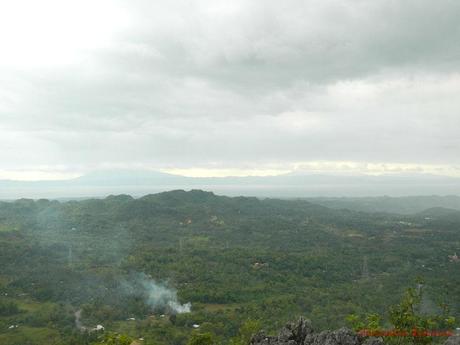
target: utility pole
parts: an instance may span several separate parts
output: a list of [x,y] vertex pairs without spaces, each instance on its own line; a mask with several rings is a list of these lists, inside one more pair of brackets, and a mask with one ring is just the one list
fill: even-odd
[[69,245],[68,254],[68,264],[69,266],[72,265],[72,247],[73,246]]
[[366,279],[365,280],[369,279],[368,259],[367,257],[368,256],[364,256],[363,258],[362,271],[362,279]]

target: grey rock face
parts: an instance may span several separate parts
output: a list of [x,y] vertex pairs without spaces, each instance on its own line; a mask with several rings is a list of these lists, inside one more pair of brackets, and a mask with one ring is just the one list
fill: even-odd
[[445,345],[460,345],[460,335],[456,335],[449,337],[444,344]]
[[371,338],[367,338],[362,344],[363,345],[383,345],[384,343],[382,338],[381,338],[369,337]]
[[346,328],[342,328],[335,331],[324,331],[318,334],[314,335],[314,334],[309,337],[305,341],[304,345],[349,345],[353,345],[360,344],[360,340],[357,334]]
[[253,337],[250,343],[252,345],[282,345],[280,344],[293,345],[303,344],[306,338],[313,333],[310,321],[301,318],[296,322],[287,324],[280,332],[278,336],[267,336],[263,333],[259,333]]
[[[335,331],[326,331],[319,333],[314,333],[310,321],[302,318],[301,318],[297,322],[287,324],[280,332],[277,336],[267,336],[262,333],[260,333],[253,337],[250,343],[252,345],[359,345],[363,344],[364,339],[345,327]],[[378,345],[382,343],[377,340],[370,343],[368,338],[366,345]]]

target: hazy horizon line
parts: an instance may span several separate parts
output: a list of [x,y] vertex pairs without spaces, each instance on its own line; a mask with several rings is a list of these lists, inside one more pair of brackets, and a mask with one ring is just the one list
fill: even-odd
[[426,175],[455,178],[460,178],[460,167],[445,165],[429,165],[393,163],[332,162],[325,162],[319,162],[297,163],[292,166],[285,166],[281,165],[268,167],[263,166],[259,167],[237,168],[193,167],[180,167],[154,168],[143,166],[125,167],[117,166],[101,167],[89,169],[69,169],[65,168],[55,169],[48,167],[43,169],[17,170],[0,170],[0,180],[17,181],[61,181],[70,180],[98,173],[159,173],[192,178],[226,178],[249,177],[264,177],[306,175],[351,176],[419,176]]

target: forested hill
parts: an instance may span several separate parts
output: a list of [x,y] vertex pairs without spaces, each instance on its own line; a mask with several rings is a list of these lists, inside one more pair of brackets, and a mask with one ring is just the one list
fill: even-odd
[[458,316],[460,287],[459,263],[449,259],[456,251],[460,254],[460,212],[441,212],[432,209],[430,214],[400,215],[332,209],[304,201],[218,196],[210,192],[178,190],[136,198],[125,195],[79,201],[20,200],[0,203],[0,331],[0,344],[89,344],[97,339],[82,334],[75,325],[75,313],[80,310],[81,322],[86,327],[102,324],[108,332],[120,332],[143,339],[144,344],[185,344],[194,330],[211,333],[223,344],[238,335],[247,320],[262,323],[267,330],[277,330],[288,320],[304,315],[313,320],[316,329],[343,327],[347,315],[374,312],[384,315],[388,306],[399,300],[403,291],[414,284],[417,277],[423,277],[427,291],[425,307],[436,311],[440,302],[447,302]]
[[430,196],[416,196],[394,197],[385,196],[375,197],[347,198],[306,198],[305,200],[328,207],[339,209],[347,209],[364,212],[383,212],[399,214],[413,214],[422,212],[428,209],[437,208],[443,208],[456,210],[460,210],[460,197],[455,195],[441,196],[432,195]]

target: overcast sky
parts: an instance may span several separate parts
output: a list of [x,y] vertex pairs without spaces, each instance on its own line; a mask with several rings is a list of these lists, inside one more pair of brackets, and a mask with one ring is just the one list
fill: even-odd
[[0,178],[30,179],[68,177],[100,169],[154,169],[191,175],[270,174],[299,170],[342,173],[423,172],[460,176],[460,0],[342,0],[285,0],[207,1],[97,0],[0,1]]

